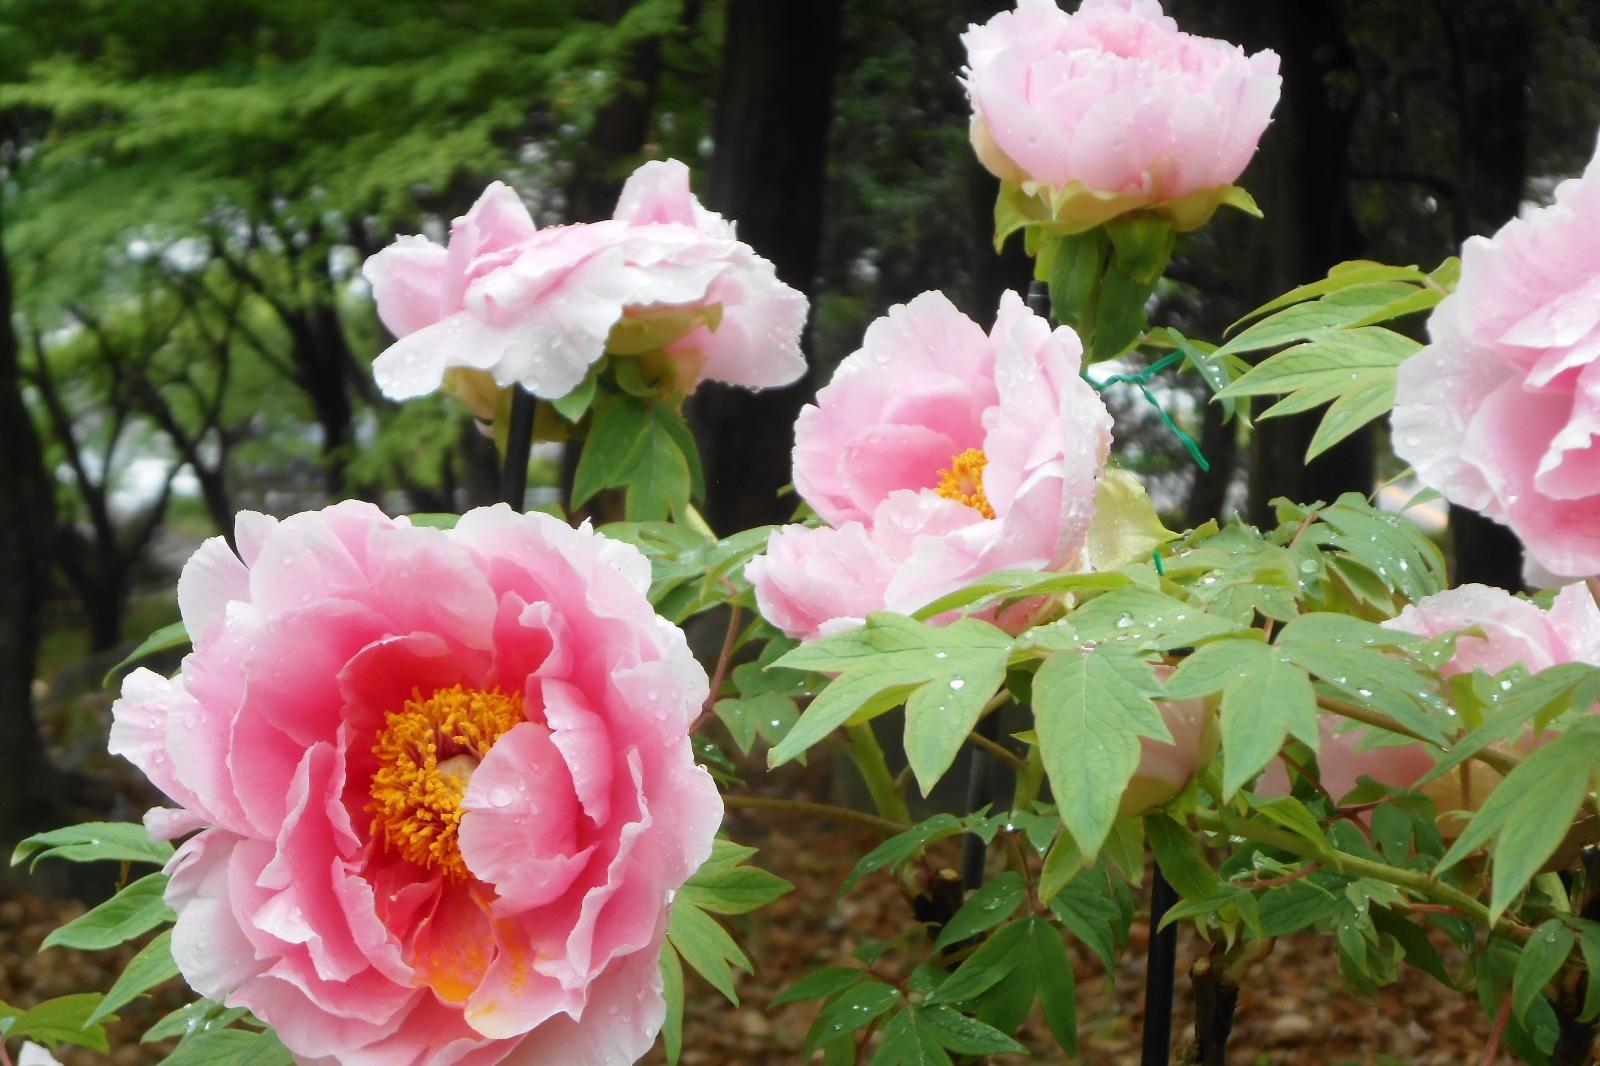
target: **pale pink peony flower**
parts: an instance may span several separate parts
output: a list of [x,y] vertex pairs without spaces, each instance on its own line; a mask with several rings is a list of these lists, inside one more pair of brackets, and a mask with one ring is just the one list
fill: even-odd
[[995,569],[1066,569],[1081,559],[1110,443],[1111,418],[1099,396],[1080,376],[1081,346],[1070,328],[1051,329],[1012,292],[1003,297],[994,328],[988,335],[936,291],[895,307],[869,327],[861,349],[851,354],[797,420],[793,479],[804,500],[834,528],[787,527],[774,535],[766,552],[746,568],[764,616],[791,635],[806,639],[858,623],[871,610],[913,611]]
[[407,399],[445,387],[458,394],[480,416],[492,415],[493,390],[519,383],[537,396],[555,399],[571,391],[607,352],[620,357],[650,357],[684,394],[706,378],[754,388],[789,384],[806,369],[799,342],[807,308],[805,296],[777,279],[772,265],[734,237],[733,225],[701,206],[690,191],[688,170],[680,161],[647,161],[627,180],[612,221],[537,229],[513,190],[495,181],[467,214],[454,222],[447,248],[420,237],[403,237],[367,261],[364,269],[384,323],[399,339],[373,363],[378,387],[392,399]]
[[[1124,793],[1119,808],[1119,817],[1129,817],[1143,813],[1178,796],[1197,772],[1216,756],[1219,746],[1215,701],[1206,699],[1158,701],[1157,707],[1172,738],[1171,743],[1140,736],[1141,759]],[[1173,672],[1170,667],[1157,666],[1154,671],[1164,684]]]
[[[1493,676],[1519,664],[1533,673],[1572,661],[1600,664],[1600,611],[1586,587],[1578,583],[1562,589],[1548,611],[1498,588],[1469,584],[1424,598],[1383,625],[1430,639],[1475,628],[1484,635],[1463,635],[1457,639],[1455,655],[1439,671],[1447,677],[1480,669]],[[1362,730],[1336,731],[1337,717],[1323,714],[1318,764],[1322,786],[1336,799],[1351,791],[1363,774],[1397,789],[1410,788],[1434,767],[1430,749],[1416,743],[1364,748]],[[1442,810],[1462,807],[1463,792],[1456,775],[1448,775],[1429,785],[1428,790]],[[1474,763],[1469,766],[1468,796],[1473,806],[1480,805],[1499,778],[1494,772]],[[1263,791],[1287,792],[1287,779],[1276,765],[1263,780]],[[1516,746],[1527,751],[1543,740],[1528,734]]]
[[1125,211],[1190,199],[1172,206],[1173,222],[1183,230],[1203,224],[1221,200],[1221,195],[1196,195],[1227,189],[1239,177],[1256,149],[1280,94],[1279,57],[1269,50],[1250,56],[1231,43],[1181,33],[1155,0],[1085,0],[1074,14],[1065,13],[1054,0],[1019,0],[1015,10],[1001,13],[963,35],[968,61],[965,79],[973,107],[971,139],[981,162],[1000,179],[1013,184],[1034,183],[1047,189],[1056,216],[1085,229]]
[[1582,177],[1559,185],[1553,205],[1507,223],[1491,238],[1473,237],[1464,244],[1459,285],[1434,311],[1429,322],[1430,345],[1401,365],[1392,420],[1396,453],[1416,467],[1419,477],[1455,503],[1479,511],[1517,532],[1533,559],[1552,574],[1570,577],[1600,573],[1600,364],[1600,159],[1597,155]]
[[178,581],[180,609],[195,646],[175,679],[135,670],[114,707],[110,749],[137,764],[176,805],[146,815],[153,834],[170,838],[198,830],[170,860],[167,900],[178,912],[172,952],[186,980],[202,995],[256,1012],[303,1064],[631,1064],[650,1047],[665,1015],[657,960],[672,894],[707,856],[722,813],[718,792],[692,756],[686,730],[709,685],[678,630],[654,614],[645,597],[650,567],[635,549],[539,514],[518,514],[503,505],[468,512],[452,530],[415,527],[358,502],[282,520],[246,512],[237,519],[238,557],[217,537],[196,551]]

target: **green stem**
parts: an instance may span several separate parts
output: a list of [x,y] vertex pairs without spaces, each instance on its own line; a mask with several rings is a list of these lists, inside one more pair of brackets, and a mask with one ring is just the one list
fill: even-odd
[[1044,777],[1044,770],[1040,748],[1036,745],[1029,745],[1023,769],[1017,774],[1012,809],[1016,811],[1027,811],[1031,809],[1041,790]]
[[[1449,904],[1475,923],[1486,927],[1490,926],[1488,908],[1471,896],[1429,875],[1376,862],[1317,843],[1287,831],[1254,823],[1234,822],[1213,811],[1199,810],[1195,815],[1197,823],[1208,831],[1229,836],[1236,836],[1298,855],[1341,873],[1383,881]],[[1528,929],[1503,917],[1492,928],[1519,941],[1527,940]]]
[[769,797],[729,795],[724,797],[725,807],[732,808],[767,810],[807,817],[819,817],[849,822],[866,826],[887,836],[894,836],[907,829],[908,825],[867,813],[828,804]]
[[862,776],[879,814],[889,820],[909,825],[911,818],[903,793],[896,788],[881,748],[869,722],[846,726],[846,747]]

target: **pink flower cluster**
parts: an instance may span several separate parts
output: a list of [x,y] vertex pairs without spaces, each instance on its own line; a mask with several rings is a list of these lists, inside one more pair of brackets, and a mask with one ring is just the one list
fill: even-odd
[[963,35],[968,61],[966,80],[973,107],[971,138],[981,162],[1004,182],[1030,182],[1060,190],[1076,183],[1089,191],[1133,197],[1138,203],[1157,203],[1232,184],[1242,173],[1267,125],[1281,89],[1277,54],[1267,50],[1250,57],[1232,43],[1181,33],[1156,0],[1085,0],[1074,14],[1063,12],[1054,0],[1019,0],[1015,10],[1001,13]]
[[937,291],[896,307],[869,327],[861,348],[843,360],[830,384],[802,411],[796,426],[793,481],[804,499],[828,527],[788,526],[773,534],[766,551],[746,567],[763,615],[787,633],[805,640],[856,625],[873,610],[912,611],[986,573],[1005,568],[1062,569],[1079,561],[1095,509],[1095,493],[1109,452],[1111,419],[1097,393],[1080,377],[1081,345],[1070,328],[1052,328],[1009,292],[988,335]]
[[1553,205],[1507,223],[1493,238],[1473,237],[1463,246],[1460,285],[1435,310],[1429,322],[1430,345],[1400,366],[1392,423],[1395,449],[1427,483],[1455,503],[1479,511],[1516,531],[1533,559],[1550,574],[1568,577],[1600,574],[1600,292],[1600,159],[1598,155],[1582,177],[1561,184]]
[[807,308],[805,296],[777,279],[772,264],[735,238],[732,224],[701,206],[690,191],[688,169],[672,160],[645,163],[627,181],[612,220],[537,229],[516,193],[500,182],[492,183],[469,212],[454,222],[447,248],[419,236],[402,238],[370,259],[364,269],[384,323],[399,339],[373,363],[378,386],[390,399],[408,399],[446,386],[482,415],[492,414],[492,391],[518,383],[539,397],[558,398],[574,389],[606,353],[627,358],[653,354],[664,364],[676,390],[685,394],[706,378],[754,388],[789,384],[806,369],[799,342]]
[[195,647],[174,679],[135,670],[115,705],[110,750],[133,761],[177,806],[150,811],[146,823],[157,837],[190,835],[170,862],[167,899],[177,912],[172,953],[188,984],[208,998],[251,1009],[302,1062],[365,1066],[525,1063],[615,1066],[637,1060],[651,1045],[664,1017],[658,960],[672,894],[708,855],[722,812],[716,787],[692,757],[686,729],[707,695],[707,680],[677,629],[656,615],[645,598],[650,566],[635,549],[539,514],[518,514],[503,506],[469,511],[450,531],[412,526],[361,503],[346,503],[280,521],[247,512],[236,523],[237,556],[219,537],[207,542],[182,570],[178,599]]

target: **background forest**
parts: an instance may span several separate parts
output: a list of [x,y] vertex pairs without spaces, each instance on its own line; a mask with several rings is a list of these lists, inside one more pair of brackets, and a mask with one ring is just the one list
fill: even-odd
[[[692,166],[699,196],[813,302],[805,382],[754,396],[717,386],[701,389],[689,408],[706,463],[710,525],[721,532],[784,519],[793,415],[886,307],[938,286],[978,321],[988,321],[1003,289],[1025,287],[1030,266],[1017,247],[997,258],[990,245],[995,184],[968,148],[959,31],[1009,5],[996,0],[269,0],[0,0],[0,838],[85,816],[137,814],[106,767],[104,674],[146,633],[177,616],[169,587],[181,559],[245,507],[281,514],[359,496],[395,512],[458,511],[496,498],[493,443],[441,395],[399,406],[378,396],[368,367],[385,344],[359,266],[397,233],[441,235],[491,178],[514,185],[542,225],[609,217],[622,180],[642,158],[677,157]],[[1165,5],[1186,29],[1282,55],[1283,102],[1244,180],[1272,224],[1231,213],[1182,241],[1151,318],[1212,340],[1245,311],[1349,258],[1433,266],[1582,168],[1600,125],[1600,5],[1590,0],[1171,0]],[[1174,529],[1233,511],[1260,517],[1274,496],[1313,500],[1371,488],[1400,468],[1375,424],[1306,467],[1300,462],[1318,414],[1266,422],[1246,441],[1197,380],[1177,379],[1163,400],[1211,461],[1199,471],[1149,408],[1118,412],[1121,460],[1149,476]],[[1517,541],[1475,514],[1454,510],[1440,527],[1460,581],[1520,585]],[[573,465],[551,444],[534,461],[554,500]]]

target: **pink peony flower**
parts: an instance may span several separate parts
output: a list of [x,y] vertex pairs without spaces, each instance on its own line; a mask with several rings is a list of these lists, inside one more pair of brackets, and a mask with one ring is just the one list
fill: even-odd
[[1479,511],[1516,531],[1534,560],[1551,573],[1568,577],[1600,573],[1600,354],[1600,159],[1598,155],[1582,177],[1561,184],[1553,205],[1507,223],[1493,238],[1473,237],[1464,244],[1458,290],[1440,303],[1429,320],[1430,345],[1400,366],[1392,426],[1397,454],[1416,467],[1420,479],[1456,503]]
[[1068,230],[1087,229],[1123,212],[1163,204],[1180,230],[1204,224],[1251,158],[1280,95],[1279,57],[1269,50],[1248,56],[1234,44],[1182,33],[1155,0],[1084,0],[1075,14],[1067,14],[1052,0],[1019,0],[1015,10],[1001,13],[963,35],[968,59],[965,79],[973,107],[971,140],[982,164],[1003,181],[1016,185],[1033,183],[1047,191],[1052,218],[1068,223]]
[[[1141,756],[1139,764],[1123,795],[1118,814],[1120,818],[1135,816],[1169,801],[1180,794],[1194,775],[1217,755],[1219,739],[1214,701],[1205,699],[1158,701],[1157,707],[1172,738],[1171,743],[1140,737]],[[1173,669],[1159,665],[1154,671],[1163,683],[1170,678]]]
[[40,1045],[32,1042],[24,1042],[19,1051],[15,1066],[61,1066],[60,1062],[47,1049]]
[[168,839],[196,830],[170,861],[167,900],[178,912],[172,952],[186,980],[202,995],[256,1012],[304,1064],[630,1064],[649,1048],[664,1016],[657,959],[672,894],[707,856],[722,812],[717,790],[692,758],[686,730],[709,685],[679,630],[655,615],[645,597],[650,567],[633,547],[502,505],[468,512],[451,531],[412,526],[358,502],[282,520],[246,512],[237,519],[237,557],[216,537],[197,550],[179,578],[179,605],[195,646],[175,679],[135,670],[114,707],[110,750],[131,760],[177,805],[147,814],[151,832]]
[[646,358],[684,394],[706,378],[754,388],[789,384],[806,370],[799,343],[807,308],[805,296],[778,280],[770,263],[734,237],[733,225],[701,206],[690,191],[688,169],[670,159],[644,163],[625,184],[613,220],[537,229],[513,190],[493,182],[468,213],[454,222],[447,248],[420,236],[404,237],[368,260],[364,268],[384,323],[399,339],[374,361],[375,379],[387,397],[404,400],[444,387],[456,393],[481,416],[492,415],[494,389],[519,384],[540,397],[559,398],[579,385],[592,365],[606,355]]
[[885,609],[909,613],[987,573],[1007,568],[1062,569],[1080,561],[1110,443],[1110,416],[1099,397],[1080,375],[1081,349],[1075,333],[1064,327],[1053,331],[1012,292],[1003,297],[994,328],[988,335],[936,291],[896,307],[869,327],[861,349],[847,357],[797,422],[793,479],[802,497],[833,528],[785,527],[747,567],[762,613],[787,633],[805,639],[859,623],[868,611]]
[[[1383,625],[1431,639],[1473,628],[1484,634],[1459,636],[1454,656],[1439,671],[1447,677],[1480,669],[1493,676],[1519,664],[1535,673],[1561,663],[1578,661],[1600,665],[1600,611],[1586,587],[1578,583],[1562,589],[1548,611],[1498,588],[1469,584],[1422,599]],[[1363,774],[1399,790],[1411,787],[1434,767],[1429,748],[1413,743],[1362,749],[1363,730],[1335,731],[1336,716],[1322,716],[1322,748],[1318,755],[1321,785],[1336,799],[1351,791]],[[1471,806],[1480,805],[1499,778],[1492,770],[1470,763],[1465,789]],[[1430,784],[1427,790],[1442,810],[1461,808],[1464,785],[1452,774]],[[1280,768],[1274,767],[1263,780],[1263,791],[1287,792],[1288,784]],[[1516,746],[1527,751],[1542,741],[1529,733]]]

